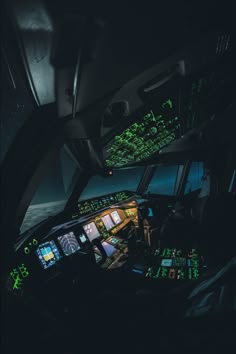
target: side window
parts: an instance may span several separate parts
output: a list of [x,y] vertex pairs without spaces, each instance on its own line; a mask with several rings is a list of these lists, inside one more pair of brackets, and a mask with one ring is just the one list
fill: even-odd
[[184,193],[185,195],[196,190],[201,188],[202,186],[202,176],[204,175],[203,162],[192,162],[187,179]]
[[72,156],[65,145],[60,150],[57,156],[46,171],[44,176],[40,182],[33,197],[26,213],[20,229],[21,233],[27,230],[48,217],[56,214],[63,210],[76,182],[77,181],[80,169],[77,163]]

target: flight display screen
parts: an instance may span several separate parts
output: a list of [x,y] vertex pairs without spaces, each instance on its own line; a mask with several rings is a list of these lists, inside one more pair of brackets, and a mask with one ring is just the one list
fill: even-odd
[[96,253],[94,253],[95,257],[96,263],[100,262],[100,261],[102,258],[102,256]]
[[94,239],[99,237],[100,235],[100,234],[94,222],[91,222],[91,223],[84,225],[83,228],[90,241],[92,241]]
[[109,243],[114,244],[118,244],[119,242],[119,241],[116,237],[112,237],[109,239]]
[[79,237],[80,241],[83,243],[85,243],[87,240],[86,236],[83,234],[82,233]]
[[148,217],[153,217],[153,212],[152,208],[149,207],[148,210]]
[[61,257],[61,256],[57,247],[54,241],[50,241],[40,245],[36,251],[36,253],[38,257],[43,268],[46,269],[54,265]]
[[162,259],[161,266],[167,267],[171,267],[173,262],[172,259]]
[[113,220],[116,225],[120,223],[122,221],[117,211],[113,211],[111,214],[111,216]]
[[69,233],[62,236],[58,237],[58,240],[60,244],[65,255],[66,256],[68,256],[74,253],[80,249],[80,246],[73,232],[69,232]]
[[108,257],[110,257],[116,250],[114,246],[106,242],[103,242],[102,245]]
[[114,227],[115,225],[112,220],[109,214],[106,215],[101,218],[105,226],[107,231],[108,231]]

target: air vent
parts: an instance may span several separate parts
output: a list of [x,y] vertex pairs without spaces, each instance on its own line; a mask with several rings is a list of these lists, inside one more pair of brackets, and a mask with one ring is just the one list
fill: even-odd
[[228,52],[230,41],[230,35],[228,34],[223,34],[218,36],[216,44],[216,54],[219,55],[224,54],[227,50]]

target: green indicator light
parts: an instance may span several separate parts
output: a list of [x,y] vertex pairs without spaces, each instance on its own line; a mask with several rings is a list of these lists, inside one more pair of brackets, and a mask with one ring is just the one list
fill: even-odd
[[17,280],[18,276],[19,278],[19,273],[17,269],[15,267],[10,273],[10,275],[14,281]]
[[151,277],[152,273],[152,268],[150,267],[149,266],[148,271],[146,274],[146,277]]
[[13,290],[20,290],[22,288],[23,282],[21,278],[20,280],[19,276],[14,282],[13,286]]
[[166,250],[168,249],[164,248],[162,254],[163,258],[166,254]]
[[166,278],[168,274],[168,270],[166,268],[162,267],[161,268],[161,276],[162,278]]
[[191,281],[192,278],[192,268],[189,268],[188,271],[188,276]]
[[179,274],[180,279],[185,279],[185,273],[182,269],[181,271],[180,269]]
[[28,271],[26,266],[24,266],[26,265],[22,263],[19,267],[18,265],[18,268],[20,272],[22,277],[25,278],[29,276],[29,271]]
[[191,264],[192,266],[197,268],[199,266],[199,262],[198,259],[191,259]]
[[17,269],[15,267],[10,274],[11,277],[14,283],[13,284],[13,290],[19,290],[21,287],[23,282]]
[[162,104],[162,108],[168,107],[172,109],[173,108],[173,104],[171,100],[172,99],[169,99]]
[[32,241],[33,245],[37,245],[38,244],[38,240],[34,238]]
[[193,268],[192,270],[193,276],[194,279],[198,279],[199,277],[199,270],[197,268]]
[[156,276],[154,277],[159,278],[160,276],[161,267],[159,267],[156,273]]
[[31,253],[30,252],[30,249],[27,247],[24,248],[24,253],[27,254]]
[[17,290],[21,288],[23,284],[23,278],[25,278],[29,276],[29,272],[27,268],[24,263],[21,263],[17,268],[13,268],[13,269],[10,273],[10,275],[11,277],[14,282],[13,286],[13,290]]

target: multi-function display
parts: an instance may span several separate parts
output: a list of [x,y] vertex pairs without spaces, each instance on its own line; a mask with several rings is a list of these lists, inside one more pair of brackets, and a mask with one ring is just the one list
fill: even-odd
[[107,231],[108,231],[114,227],[115,226],[109,214],[106,215],[102,217],[101,218],[105,226]]
[[73,232],[69,232],[69,233],[59,237],[58,236],[58,240],[65,255],[68,256],[74,253],[80,249],[80,246]]
[[38,257],[43,268],[46,269],[54,265],[61,257],[61,256],[57,247],[54,241],[50,241],[43,244],[42,244],[37,248],[36,253]]
[[83,228],[90,241],[92,241],[94,239],[99,237],[100,235],[100,234],[94,222],[91,222],[91,223],[84,225]]
[[107,256],[110,257],[116,250],[116,248],[112,245],[106,242],[103,242],[102,245],[105,251]]
[[113,220],[116,225],[120,223],[122,221],[117,211],[113,211],[111,214],[111,216]]

